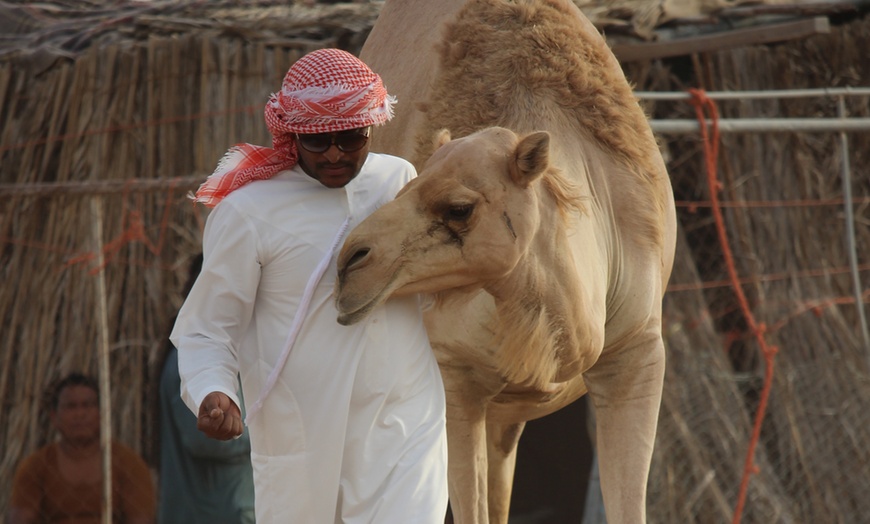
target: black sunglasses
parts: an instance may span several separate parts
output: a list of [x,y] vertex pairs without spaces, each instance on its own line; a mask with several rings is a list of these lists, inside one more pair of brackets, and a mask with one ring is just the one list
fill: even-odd
[[332,133],[304,134],[296,134],[296,138],[299,145],[306,150],[313,153],[321,153],[325,152],[334,144],[341,152],[354,152],[363,148],[366,144],[368,140],[370,132],[370,126],[365,128],[354,129]]

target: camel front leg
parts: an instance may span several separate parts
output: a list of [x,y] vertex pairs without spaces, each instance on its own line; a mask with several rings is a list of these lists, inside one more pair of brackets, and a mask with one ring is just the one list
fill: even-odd
[[441,370],[445,388],[447,404],[448,475],[448,486],[450,505],[455,524],[488,524],[487,501],[487,478],[486,415],[486,406],[491,395],[471,378],[466,370],[442,366]]
[[661,400],[665,365],[665,353],[660,331],[651,328],[649,332],[643,333],[634,341],[614,352],[602,354],[599,360],[584,376],[595,410],[597,443],[602,491],[608,524],[641,524],[646,522],[646,490]]
[[487,420],[486,431],[488,466],[488,494],[489,520],[490,524],[507,524],[516,462],[516,454],[518,442],[526,422],[504,424]]

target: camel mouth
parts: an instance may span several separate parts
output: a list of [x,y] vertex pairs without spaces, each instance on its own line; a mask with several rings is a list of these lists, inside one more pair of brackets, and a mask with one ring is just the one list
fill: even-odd
[[344,326],[349,326],[357,323],[363,320],[374,308],[382,303],[386,300],[393,289],[392,285],[395,281],[395,276],[375,295],[367,301],[358,304],[353,302],[356,296],[349,297],[345,291],[346,287],[346,282],[345,275],[341,275],[339,282],[339,289],[336,298],[336,303],[339,314],[337,318],[338,323]]
[[351,313],[339,313],[337,319],[339,324],[343,326],[351,326],[355,324],[364,318],[368,313],[368,311],[358,310]]
[[370,301],[362,305],[358,308],[352,311],[345,311],[345,309],[342,305],[341,297],[338,298],[339,309],[339,313],[337,320],[340,325],[349,326],[357,323],[363,320],[373,310],[375,306],[381,302],[380,298],[384,295],[382,293]]

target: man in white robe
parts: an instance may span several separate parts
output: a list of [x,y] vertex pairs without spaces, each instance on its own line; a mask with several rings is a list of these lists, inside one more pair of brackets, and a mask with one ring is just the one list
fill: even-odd
[[232,149],[197,193],[197,200],[213,207],[203,235],[204,265],[180,312],[170,339],[178,347],[182,397],[198,417],[198,427],[210,437],[225,439],[241,434],[242,425],[235,379],[240,374],[246,407],[254,471],[256,518],[260,524],[386,523],[442,523],[447,505],[445,402],[440,373],[428,343],[417,297],[392,299],[358,325],[339,326],[333,297],[336,269],[333,257],[346,232],[394,196],[416,173],[410,163],[392,156],[368,153],[368,132],[392,117],[392,102],[378,76],[351,54],[330,48],[305,55],[290,68],[280,91],[271,97],[264,114],[273,139],[273,149],[243,144]]

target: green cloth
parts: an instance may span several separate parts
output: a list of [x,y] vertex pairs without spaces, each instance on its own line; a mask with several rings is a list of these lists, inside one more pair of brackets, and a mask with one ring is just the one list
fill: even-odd
[[168,354],[162,371],[160,387],[160,434],[161,438],[159,524],[251,524],[255,523],[253,475],[250,459],[250,441],[246,427],[240,438],[228,441],[220,441],[206,437],[196,428],[196,417],[181,400],[176,348],[172,347]]

